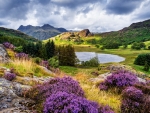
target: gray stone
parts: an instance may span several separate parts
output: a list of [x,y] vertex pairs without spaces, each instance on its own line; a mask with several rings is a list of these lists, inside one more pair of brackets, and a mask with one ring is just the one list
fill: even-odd
[[0,78],[0,113],[22,113],[20,112],[25,113],[32,113],[32,110],[29,110],[28,108],[30,104],[31,106],[35,104],[35,102],[33,100],[25,98],[21,96],[24,90],[28,88],[29,90],[30,86],[25,86],[21,84],[15,82],[9,81],[3,78]]
[[1,43],[0,45],[0,62],[5,63],[9,61],[8,53],[7,52],[5,48]]

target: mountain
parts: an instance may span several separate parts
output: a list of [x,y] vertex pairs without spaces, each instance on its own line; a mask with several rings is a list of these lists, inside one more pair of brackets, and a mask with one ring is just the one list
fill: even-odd
[[80,40],[80,38],[84,38],[94,35],[88,30],[90,29],[86,29],[82,30],[78,32],[66,32],[59,35],[60,39],[63,40],[69,40],[67,41],[74,40]]
[[131,24],[129,27],[126,27],[118,31],[107,32],[99,34],[98,35],[102,37],[101,42],[100,40],[101,44],[106,45],[104,44],[109,43],[116,42],[122,44],[120,45],[126,44],[130,44],[134,42],[142,42],[150,40],[150,19],[148,20],[146,20],[142,22],[139,22]]
[[32,42],[38,41],[38,40],[28,35],[17,30],[5,28],[4,27],[0,27],[0,37],[4,36],[5,37],[17,38],[21,38],[27,41],[34,41]]
[[35,26],[29,25],[25,26],[21,25],[18,29],[18,30],[23,32],[40,40],[44,40],[57,35],[63,33],[61,32],[66,32],[68,31],[64,28],[56,28],[48,24],[44,24],[44,25],[40,27],[41,26]]

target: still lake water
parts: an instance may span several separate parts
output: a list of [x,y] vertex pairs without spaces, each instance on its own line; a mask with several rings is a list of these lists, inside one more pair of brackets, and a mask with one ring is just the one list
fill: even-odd
[[125,60],[126,59],[117,55],[110,54],[106,54],[91,52],[75,52],[77,57],[80,61],[87,61],[96,56],[97,54],[100,63],[105,63],[116,62],[120,62]]

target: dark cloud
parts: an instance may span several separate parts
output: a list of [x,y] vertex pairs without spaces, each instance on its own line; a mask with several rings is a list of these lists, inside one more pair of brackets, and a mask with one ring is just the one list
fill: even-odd
[[95,6],[86,5],[85,6],[80,8],[77,12],[77,14],[82,13],[86,14],[90,12],[93,8]]
[[37,2],[43,5],[49,4],[51,0],[34,0],[34,2]]
[[72,9],[76,8],[77,7],[81,6],[85,4],[89,4],[89,3],[93,4],[98,2],[102,0],[51,0],[51,2],[57,5],[59,5],[63,7],[68,7]]
[[29,10],[28,3],[30,3],[30,0],[3,0],[3,1],[1,0],[0,3],[0,15],[1,19],[3,17],[8,17],[12,19],[23,19],[25,18],[28,11]]
[[136,20],[137,18],[137,20],[150,19],[150,1],[148,0],[148,1],[144,3],[141,9],[143,10],[139,10],[139,12],[135,15],[134,19]]
[[140,7],[140,6],[143,1],[144,0],[107,0],[107,3],[105,9],[106,7],[106,12],[110,14],[128,14],[132,12],[137,8]]

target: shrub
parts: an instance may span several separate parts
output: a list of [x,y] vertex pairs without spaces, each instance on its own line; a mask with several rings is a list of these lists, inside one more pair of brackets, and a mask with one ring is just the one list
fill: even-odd
[[131,86],[138,82],[138,80],[135,74],[126,70],[120,70],[118,71],[111,74],[113,75],[108,76],[104,82],[100,83],[100,86],[99,86],[101,90],[107,90],[108,88],[115,87],[120,88],[118,89],[123,90],[121,89],[127,86]]
[[43,60],[39,57],[34,58],[33,61],[37,64],[41,64],[39,63]]
[[150,106],[149,108],[150,104],[150,97],[149,95],[145,95],[142,90],[136,88],[132,86],[133,87],[127,87],[123,92],[122,98],[123,96],[123,98],[121,106],[121,112],[124,113],[149,113],[150,111]]
[[148,80],[146,83],[140,83],[133,85],[136,87],[140,89],[140,91],[141,89],[143,93],[149,95],[150,95],[150,84]]
[[141,42],[140,43],[134,42],[131,47],[133,49],[140,50],[141,48],[145,49],[146,46],[145,43]]
[[52,94],[51,96],[47,98],[44,104],[44,113],[51,113],[49,112],[56,113],[98,113],[98,104],[93,102],[89,101],[82,97],[79,97],[73,94],[69,94],[65,92],[57,92],[56,94]]
[[46,67],[47,69],[49,65],[48,61],[46,61],[42,60],[40,63],[40,65]]
[[23,47],[21,46],[17,47],[16,48],[15,46],[14,51],[19,53],[22,52],[23,52]]
[[[50,96],[51,94],[56,93],[60,91],[66,92],[68,93],[72,93],[78,96],[84,97],[84,93],[81,87],[80,87],[78,82],[74,80],[70,77],[65,77],[61,78],[57,78],[51,79],[47,82],[41,85],[39,85],[34,88],[30,91],[29,92],[29,96],[32,96],[30,97],[36,100],[39,99],[37,100],[42,100],[42,99]],[[36,95],[33,95],[34,94]]]
[[149,66],[147,61],[145,61],[144,70],[145,71],[149,71]]
[[99,63],[98,56],[97,56],[93,58],[88,61],[84,61],[86,62],[82,61],[81,64],[82,66],[91,67],[98,67],[99,65]]
[[14,73],[8,72],[4,72],[4,78],[10,81],[11,81],[16,78],[16,74]]
[[57,56],[53,57],[48,60],[50,66],[54,68],[58,68],[59,66],[59,61]]
[[139,54],[136,59],[135,58],[134,64],[139,65],[144,65],[146,61],[148,64],[149,66],[150,64],[150,54]]
[[14,45],[8,42],[4,42],[3,44],[6,48],[10,49],[14,49]]
[[20,53],[16,53],[15,56],[16,58],[24,60],[29,60],[29,58],[28,54],[22,52]]
[[109,49],[118,49],[121,44],[117,42],[110,42],[112,43],[107,43],[104,45],[103,46],[104,48]]
[[100,104],[99,108],[98,112],[99,111],[98,113],[114,113],[114,112],[108,105],[104,106],[101,106]]
[[142,99],[144,95],[142,91],[143,90],[140,90],[134,87],[135,86],[129,86],[131,87],[127,87],[127,88],[123,90],[123,98],[129,98],[136,101],[142,101]]

